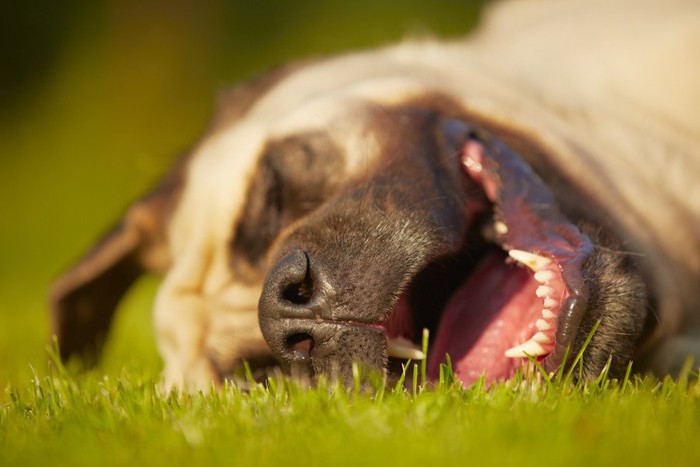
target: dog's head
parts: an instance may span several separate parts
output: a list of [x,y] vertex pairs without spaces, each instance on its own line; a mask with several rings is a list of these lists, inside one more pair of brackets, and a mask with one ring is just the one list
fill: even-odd
[[536,356],[551,370],[576,351],[599,320],[602,326],[587,348],[589,374],[600,370],[612,354],[613,368],[622,368],[633,354],[645,326],[647,291],[627,258],[593,247],[593,242],[616,242],[588,221],[602,215],[586,203],[532,138],[522,137],[468,110],[463,100],[433,86],[433,75],[361,54],[324,62],[284,68],[237,88],[225,96],[210,131],[155,190],[130,208],[123,221],[53,287],[53,323],[62,355],[97,355],[120,297],[145,269],[166,274],[155,303],[156,338],[166,363],[165,376],[169,384],[198,387],[227,376],[243,359],[264,367],[275,357],[285,365],[300,365],[313,373],[348,378],[354,362],[373,369],[386,369],[390,358],[426,358],[417,347],[424,327],[432,333],[429,373],[435,377],[447,353],[464,383],[483,373],[491,380],[509,378],[528,356]]

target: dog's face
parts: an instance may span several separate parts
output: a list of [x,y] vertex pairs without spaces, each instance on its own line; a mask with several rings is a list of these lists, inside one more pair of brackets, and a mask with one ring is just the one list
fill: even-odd
[[[619,314],[610,324],[610,332],[627,338],[592,344],[591,375],[602,368],[612,348],[616,352],[615,369],[624,365],[633,353],[644,326],[645,290],[631,264],[595,251],[588,236],[564,214],[546,184],[530,168],[525,159],[443,96],[428,96],[385,106],[359,96],[302,105],[260,134],[253,151],[236,154],[234,148],[244,146],[249,135],[235,133],[245,122],[214,131],[165,185],[133,207],[126,220],[81,266],[90,269],[87,285],[72,286],[62,300],[75,311],[108,295],[123,275],[119,261],[162,263],[167,275],[155,303],[158,344],[166,360],[166,379],[172,384],[198,387],[226,377],[245,359],[257,366],[271,365],[273,356],[285,366],[299,366],[314,374],[349,379],[353,363],[375,370],[386,370],[390,358],[426,358],[418,348],[423,328],[431,330],[433,351],[429,356],[429,374],[435,376],[448,353],[459,377],[468,384],[484,373],[490,381],[510,377],[529,355],[538,356],[551,370],[561,363],[567,348],[576,349],[602,313]],[[94,267],[130,235],[145,236],[102,271]],[[59,323],[64,351],[85,350],[75,345],[76,319]],[[606,280],[617,280],[626,291],[606,290]],[[101,282],[110,283],[99,292],[90,291]],[[83,329],[84,335],[95,336],[96,329]],[[97,303],[91,313],[102,316]],[[534,160],[542,156],[528,148]],[[218,165],[210,161],[223,156]]]
[[[361,54],[283,68],[238,87],[225,96],[210,131],[153,192],[133,205],[122,222],[54,286],[53,315],[62,355],[96,355],[120,297],[144,270],[165,274],[155,305],[156,338],[165,362],[165,378],[169,385],[198,388],[223,379],[245,360],[257,368],[279,363],[342,379],[351,377],[353,363],[383,372],[395,360],[428,358],[428,375],[436,377],[447,353],[459,379],[468,384],[484,373],[489,381],[507,379],[533,355],[550,371],[567,362],[591,336],[584,353],[584,377],[594,376],[608,363],[613,374],[621,371],[665,319],[683,314],[681,302],[691,302],[692,262],[683,263],[671,238],[690,231],[678,223],[671,231],[657,222],[682,208],[657,209],[657,198],[629,200],[654,170],[651,164],[641,166],[638,174],[619,171],[620,189],[609,191],[600,168],[623,166],[630,158],[621,145],[609,144],[607,131],[589,127],[577,141],[566,132],[581,122],[544,99],[533,115],[542,119],[542,133],[529,132],[493,104],[514,96],[473,75],[454,56],[453,46],[426,45]],[[423,329],[430,330],[431,352],[426,356],[418,349]],[[650,137],[630,126],[631,139]]]

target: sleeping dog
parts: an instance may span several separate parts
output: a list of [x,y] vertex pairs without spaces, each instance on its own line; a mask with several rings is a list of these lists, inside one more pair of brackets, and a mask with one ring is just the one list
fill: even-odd
[[[411,41],[389,47],[285,66],[238,86],[223,95],[209,130],[153,191],[131,205],[122,220],[52,287],[52,321],[62,357],[97,358],[119,299],[144,271],[164,275],[154,306],[156,339],[165,363],[165,384],[191,390],[221,381],[245,360],[258,368],[279,363],[338,378],[348,378],[355,363],[385,372],[391,359],[427,359],[428,375],[435,377],[448,354],[458,379],[467,385],[483,374],[488,382],[508,379],[530,358],[537,358],[549,372],[567,364],[591,335],[583,355],[583,377],[593,377],[607,365],[615,376],[632,362],[661,373],[675,371],[688,355],[700,355],[698,330],[700,290],[700,5],[692,0],[661,1],[507,2],[492,7],[473,36],[453,42]],[[430,352],[426,356],[418,347],[424,327],[430,330]]]

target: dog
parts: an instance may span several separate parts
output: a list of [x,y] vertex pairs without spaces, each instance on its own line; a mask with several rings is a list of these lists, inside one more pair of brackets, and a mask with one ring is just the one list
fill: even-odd
[[[696,1],[642,2],[577,1],[503,2],[490,7],[478,29],[466,39],[447,41],[415,40],[374,50],[293,63],[236,86],[222,96],[209,129],[194,148],[178,160],[154,190],[130,206],[122,220],[54,284],[50,295],[52,322],[62,359],[78,356],[91,363],[97,359],[121,295],[146,271],[164,275],[154,306],[156,339],[165,364],[163,377],[167,386],[197,390],[222,381],[246,360],[256,369],[278,364],[340,379],[351,378],[353,364],[385,372],[394,360],[427,358],[428,376],[435,378],[447,354],[458,378],[467,386],[483,374],[488,382],[508,379],[532,357],[550,372],[567,364],[583,348],[582,376],[590,379],[605,369],[619,376],[633,360],[639,369],[673,374],[688,356],[700,356],[700,63],[700,8]],[[422,329],[430,329],[430,351],[426,356],[420,346]]]

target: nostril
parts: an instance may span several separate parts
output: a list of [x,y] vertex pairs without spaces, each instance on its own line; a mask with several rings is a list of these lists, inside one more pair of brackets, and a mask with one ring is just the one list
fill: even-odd
[[290,251],[279,261],[273,270],[271,277],[270,283],[275,284],[276,294],[275,300],[284,305],[306,305],[311,301],[314,291],[314,284],[308,254],[302,250],[297,248]]
[[[259,317],[262,326],[266,325],[267,320],[283,319],[323,319],[332,317],[332,311],[331,307],[336,293],[324,273],[323,261],[312,263],[309,254],[298,248],[293,248],[273,265],[267,277],[259,301]],[[279,343],[280,347],[285,344],[283,339]]]
[[294,333],[286,338],[285,342],[288,348],[297,359],[305,360],[310,357],[310,353],[315,344],[313,337],[306,333]]
[[296,305],[304,305],[310,302],[312,298],[314,290],[314,284],[307,267],[307,271],[304,277],[301,281],[294,282],[285,286],[282,291],[282,299]]

